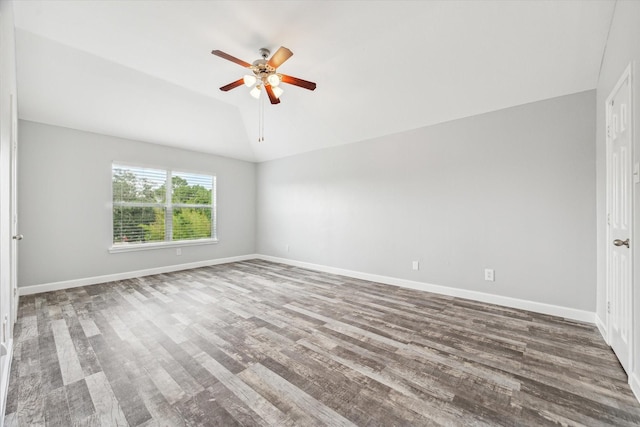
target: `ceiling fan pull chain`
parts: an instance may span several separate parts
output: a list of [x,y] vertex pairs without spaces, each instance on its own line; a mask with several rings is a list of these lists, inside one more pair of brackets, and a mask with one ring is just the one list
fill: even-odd
[[264,97],[260,97],[259,102],[259,133],[258,142],[263,142],[264,140]]

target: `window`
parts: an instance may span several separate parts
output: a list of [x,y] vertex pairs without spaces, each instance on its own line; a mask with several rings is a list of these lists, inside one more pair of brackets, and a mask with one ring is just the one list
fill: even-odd
[[206,243],[216,241],[216,176],[141,167],[129,166],[113,163],[112,169],[113,213],[113,250],[165,246],[170,242],[193,243]]

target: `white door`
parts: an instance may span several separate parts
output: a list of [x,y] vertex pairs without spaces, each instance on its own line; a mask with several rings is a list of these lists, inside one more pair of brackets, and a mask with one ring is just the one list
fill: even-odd
[[609,342],[625,371],[630,372],[631,354],[631,332],[632,318],[631,314],[632,302],[631,296],[632,284],[632,253],[634,242],[629,241],[632,235],[633,208],[632,189],[633,183],[632,152],[631,69],[629,66],[607,100],[607,166],[608,234],[607,249],[608,254],[607,289],[608,332]]
[[18,235],[17,188],[17,159],[18,153],[17,130],[17,108],[15,96],[11,95],[11,177],[10,182],[11,204],[10,208],[11,222],[11,233],[12,237],[11,242],[10,256],[11,258],[10,262],[11,306],[12,313],[10,323],[7,327],[12,337],[13,325],[17,319],[18,298],[17,279],[17,263],[18,253],[17,242],[22,239],[22,235]]

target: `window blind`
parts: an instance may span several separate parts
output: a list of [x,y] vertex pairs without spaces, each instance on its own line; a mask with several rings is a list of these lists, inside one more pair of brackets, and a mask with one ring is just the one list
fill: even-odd
[[113,211],[113,245],[121,245],[142,244],[147,243],[216,238],[215,199],[215,176],[125,165],[113,163],[112,169]]

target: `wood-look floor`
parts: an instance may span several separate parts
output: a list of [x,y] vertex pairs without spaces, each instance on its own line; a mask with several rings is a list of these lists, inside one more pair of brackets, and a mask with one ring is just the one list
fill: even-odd
[[21,297],[5,425],[100,426],[219,426],[247,425],[299,426],[546,425],[640,425],[640,406],[627,386],[625,374],[593,325],[507,308],[337,276],[261,261],[249,261]]

